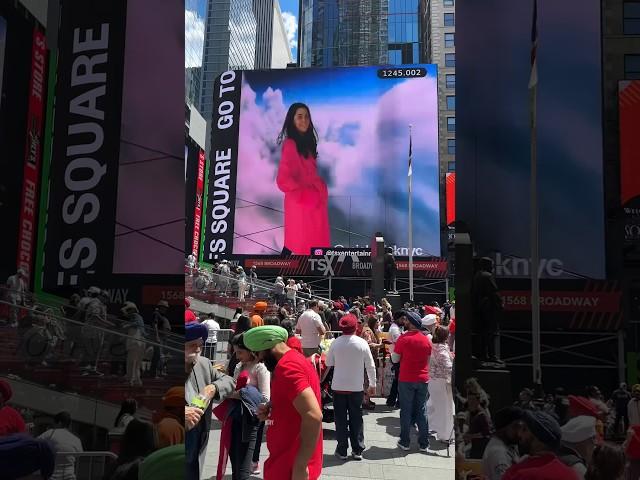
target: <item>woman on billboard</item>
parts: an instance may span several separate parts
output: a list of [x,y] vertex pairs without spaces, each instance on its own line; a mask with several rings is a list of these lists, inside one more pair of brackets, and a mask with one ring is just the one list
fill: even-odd
[[284,205],[285,220],[284,225],[284,247],[292,253],[300,255],[310,255],[311,247],[330,247],[330,230],[328,216],[328,190],[326,184],[317,172],[317,133],[313,125],[309,108],[301,103],[293,103],[289,109],[281,132],[278,138],[278,144],[282,144],[282,153],[277,176],[277,187],[285,194]]

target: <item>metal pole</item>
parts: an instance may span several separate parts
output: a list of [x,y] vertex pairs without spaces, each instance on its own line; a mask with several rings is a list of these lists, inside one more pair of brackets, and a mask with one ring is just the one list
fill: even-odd
[[450,299],[449,290],[449,279],[448,274],[447,272],[447,276],[445,279],[445,296],[447,303]]
[[329,292],[328,296],[329,300],[332,300],[332,278],[333,277],[329,276],[329,286],[328,288]]
[[[412,303],[414,299],[413,284],[413,252],[412,229],[412,171],[408,178],[408,227],[409,229],[408,234],[409,266],[409,298]],[[410,123],[409,128],[410,141],[411,143],[412,126]]]
[[624,332],[622,329],[617,331],[618,349],[618,369],[619,383],[626,382],[625,375],[626,369],[624,337]]
[[540,334],[540,302],[539,279],[539,225],[538,202],[537,175],[537,141],[536,110],[537,90],[535,86],[530,89],[532,111],[531,112],[531,161],[530,212],[531,258],[530,266],[531,272],[531,300],[532,322],[533,372],[533,379],[534,383],[541,383]]

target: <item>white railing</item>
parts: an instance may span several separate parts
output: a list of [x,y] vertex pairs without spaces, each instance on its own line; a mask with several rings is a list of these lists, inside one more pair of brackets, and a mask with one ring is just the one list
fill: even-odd
[[109,466],[117,461],[118,457],[115,453],[108,451],[96,451],[92,452],[84,452],[80,453],[74,452],[57,452],[56,457],[56,464],[58,463],[58,459],[62,457],[72,457],[76,460],[74,466],[75,472],[75,478],[78,480],[102,480]]

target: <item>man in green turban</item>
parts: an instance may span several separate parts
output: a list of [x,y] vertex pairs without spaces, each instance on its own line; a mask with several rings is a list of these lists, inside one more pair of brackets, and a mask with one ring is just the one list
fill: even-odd
[[270,403],[261,405],[258,411],[259,420],[266,421],[269,426],[267,441],[269,456],[264,466],[264,480],[280,480],[284,479],[301,480],[316,480],[321,476],[323,455],[322,446],[322,415],[319,377],[311,362],[300,353],[289,348],[286,344],[288,333],[283,327],[270,325],[252,328],[243,334],[243,340],[246,347],[254,352],[272,374]]

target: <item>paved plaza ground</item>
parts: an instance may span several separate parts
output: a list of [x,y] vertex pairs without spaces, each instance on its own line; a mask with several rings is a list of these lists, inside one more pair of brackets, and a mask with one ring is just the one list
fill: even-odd
[[[399,410],[391,409],[384,404],[384,399],[376,398],[376,411],[365,411],[364,418],[365,443],[367,448],[363,454],[363,461],[358,461],[351,458],[343,461],[334,456],[337,443],[335,439],[335,425],[331,423],[324,423],[324,464],[321,480],[345,480],[367,478],[372,479],[395,480],[425,479],[434,480],[453,480],[455,475],[454,456],[454,446],[450,450],[451,457],[447,457],[446,447],[440,446],[438,442],[432,442],[434,450],[427,453],[419,452],[416,435],[412,437],[411,450],[407,452],[400,450],[396,445],[399,435]],[[203,480],[215,480],[219,449],[220,423],[215,420],[208,447]],[[268,456],[267,443],[263,443],[261,454],[261,467]],[[224,480],[231,480],[231,468],[228,464]],[[256,475],[252,479],[263,479],[263,475]]]

